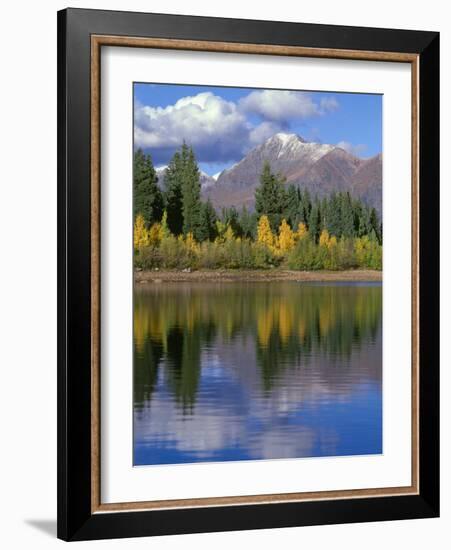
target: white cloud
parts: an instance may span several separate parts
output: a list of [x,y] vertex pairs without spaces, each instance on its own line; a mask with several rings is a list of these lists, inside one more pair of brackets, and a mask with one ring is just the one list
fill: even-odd
[[[250,126],[245,115],[238,110],[235,103],[226,100],[209,92],[205,92],[182,98],[175,103],[164,108],[145,106],[138,104],[135,109],[135,145],[144,148],[149,148],[154,151],[172,149],[179,146],[184,140],[194,147],[197,155],[203,157],[204,161],[223,159],[227,160],[243,153],[243,136],[246,144]],[[215,152],[214,158],[208,152]]]
[[346,151],[351,154],[358,156],[360,155],[366,150],[367,146],[364,144],[360,144],[354,145],[351,143],[347,141],[341,141],[336,144],[336,146]]
[[320,114],[325,114],[328,112],[332,112],[336,111],[339,107],[339,104],[337,100],[333,97],[323,97],[320,101]]
[[318,103],[314,100],[312,95],[306,92],[285,91],[277,90],[260,90],[251,92],[249,95],[240,100],[239,106],[242,111],[259,115],[265,119],[283,124],[288,124],[294,120],[300,120],[322,115],[328,112],[335,111],[338,107],[338,103],[333,97],[329,98],[322,98]]

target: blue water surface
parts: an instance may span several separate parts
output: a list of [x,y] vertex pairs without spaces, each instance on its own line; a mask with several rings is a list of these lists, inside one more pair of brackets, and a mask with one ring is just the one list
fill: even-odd
[[270,282],[272,283],[180,284],[144,285],[135,291],[134,344],[134,465],[144,465],[378,454],[382,453],[382,286],[371,284],[301,284],[294,282]]

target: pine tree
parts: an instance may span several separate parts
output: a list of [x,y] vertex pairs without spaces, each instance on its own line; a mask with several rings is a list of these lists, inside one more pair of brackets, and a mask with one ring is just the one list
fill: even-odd
[[335,234],[336,236],[353,237],[355,236],[354,229],[354,216],[351,198],[349,193],[340,193],[340,203],[341,225],[341,234]]
[[283,215],[286,220],[292,228],[295,228],[301,220],[300,211],[301,202],[300,199],[300,191],[298,187],[292,184],[288,188],[286,192],[285,199],[285,205]]
[[161,192],[157,185],[158,178],[154,169],[150,155],[144,154],[142,150],[138,149],[134,154],[133,179],[134,217],[140,214],[143,216],[144,222],[147,227],[156,222],[160,221],[163,213],[163,197]]
[[381,228],[378,215],[376,209],[372,208],[370,213],[369,228],[369,232],[374,231],[374,233],[376,237],[378,242],[381,243]]
[[310,213],[312,208],[312,204],[310,194],[307,189],[300,193],[300,200],[299,209],[298,222],[302,222],[308,225],[309,216],[310,218]]
[[234,206],[231,207],[225,208],[222,209],[222,216],[221,214],[222,221],[226,226],[230,225],[233,231],[235,236],[240,237],[244,234],[239,220],[239,216],[238,212]]
[[259,216],[266,215],[268,218],[272,229],[277,230],[281,222],[285,203],[285,191],[283,187],[282,181],[271,172],[270,164],[265,161],[260,179],[260,183],[255,192],[255,206],[256,212]]
[[181,156],[179,152],[175,152],[166,171],[165,178],[165,197],[167,217],[167,222],[170,232],[177,236],[181,234],[183,229],[182,193],[183,169]]
[[319,237],[321,222],[320,212],[319,205],[317,201],[315,201],[311,209],[309,219],[308,227],[309,233],[314,241],[317,242]]
[[207,240],[213,241],[217,237],[218,233],[216,224],[217,218],[215,210],[209,199],[206,203],[202,203],[201,207],[200,216],[200,222],[198,230],[198,240],[201,242]]
[[341,212],[341,199],[339,194],[332,193],[329,199],[328,210],[327,229],[329,233],[338,236],[342,235]]
[[360,203],[358,224],[358,231],[357,229],[358,238],[368,234],[370,230],[370,213],[368,208]]
[[254,213],[251,214],[245,206],[243,206],[239,216],[239,225],[241,229],[243,237],[250,238],[254,239],[256,237],[257,225],[257,215]]
[[200,184],[200,173],[194,155],[193,150],[184,143],[182,147],[181,155],[183,167],[182,192],[183,231],[184,234],[192,233],[197,240],[200,224],[201,203],[200,196],[201,189]]

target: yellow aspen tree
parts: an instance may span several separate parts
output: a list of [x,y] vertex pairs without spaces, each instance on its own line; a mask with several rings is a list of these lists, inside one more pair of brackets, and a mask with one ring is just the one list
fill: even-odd
[[160,240],[161,225],[157,222],[152,225],[148,233],[148,240],[150,245],[153,246],[158,246],[160,243],[161,238]]
[[367,235],[364,235],[363,237],[355,239],[354,248],[356,256],[357,261],[360,267],[362,267],[365,265],[369,243],[369,239]]
[[142,215],[138,214],[135,220],[134,229],[134,249],[138,249],[149,245],[149,239],[148,232],[146,228],[144,219]]
[[196,252],[198,251],[198,245],[195,240],[192,232],[188,232],[186,236],[185,241],[185,245],[189,251]]
[[283,253],[290,251],[294,247],[295,241],[293,232],[288,224],[284,218],[280,224],[279,231],[278,246]]
[[327,244],[328,248],[330,249],[335,247],[336,245],[337,247],[337,237],[336,239],[335,235],[332,235],[329,240]]
[[160,228],[160,232],[159,239],[160,237],[160,242],[169,237],[170,235],[170,230],[168,226],[167,219],[167,212],[165,209],[164,211],[161,222]]
[[322,246],[328,246],[329,242],[329,234],[327,230],[328,229],[323,229],[320,235],[319,241],[319,245]]
[[216,220],[216,226],[218,237],[214,240],[219,243],[223,241],[225,230],[226,232],[226,227],[224,223],[219,220]]
[[272,248],[274,244],[274,236],[272,233],[268,217],[266,215],[262,215],[259,220],[257,230],[257,238],[258,242],[263,244],[271,248]]
[[224,238],[226,242],[233,241],[234,239],[234,235],[232,227],[229,225],[227,225],[227,228],[224,234]]
[[308,232],[306,224],[302,222],[300,222],[298,226],[298,228],[296,236],[299,240],[303,239],[303,238],[308,236]]

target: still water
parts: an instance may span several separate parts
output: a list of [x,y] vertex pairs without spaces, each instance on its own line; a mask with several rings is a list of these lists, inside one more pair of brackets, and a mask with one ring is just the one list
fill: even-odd
[[382,286],[378,284],[310,284],[295,282],[251,283],[166,283],[141,286],[135,289],[134,302],[134,464],[138,465],[372,454],[382,453]]

